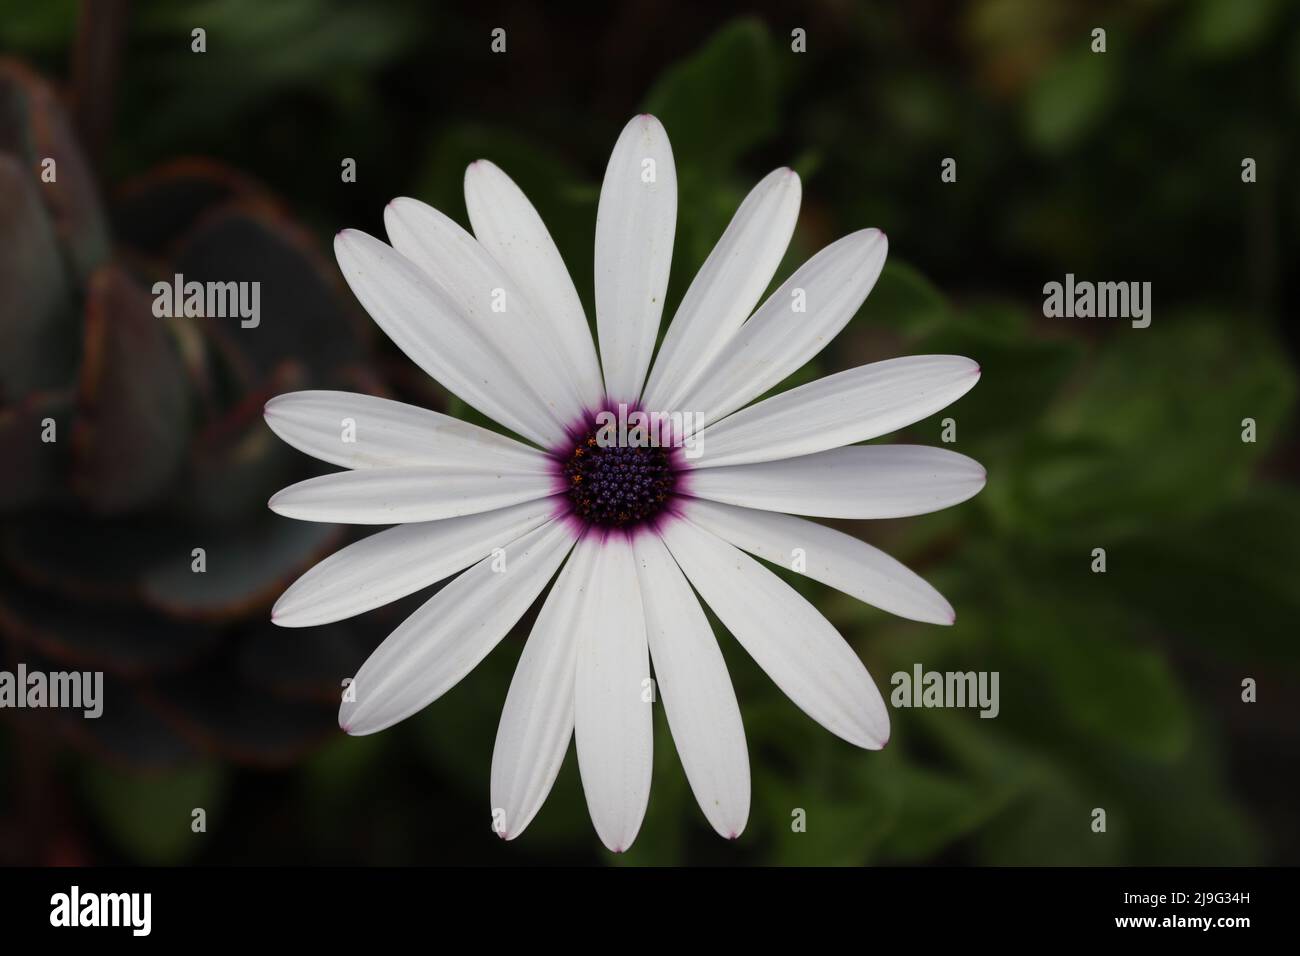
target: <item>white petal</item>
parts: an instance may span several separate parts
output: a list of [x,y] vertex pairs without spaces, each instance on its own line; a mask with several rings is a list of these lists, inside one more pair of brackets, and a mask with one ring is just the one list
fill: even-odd
[[482,159],[468,166],[465,177],[466,206],[476,238],[497,261],[531,303],[555,341],[582,392],[593,403],[599,403],[603,395],[603,385],[594,343],[578,293],[556,246],[538,213],[517,185],[494,164]]
[[263,412],[269,426],[283,441],[320,460],[350,468],[365,468],[434,465],[478,466],[487,471],[497,468],[518,472],[544,472],[548,459],[538,450],[486,429],[437,412],[383,398],[348,392],[322,390],[293,392],[270,399]]
[[870,228],[850,234],[824,248],[799,268],[754,314],[726,344],[725,348],[709,365],[681,400],[678,410],[703,415],[706,423],[718,420],[772,388],[822,350],[852,318],[877,280],[888,250],[885,234]]
[[525,383],[497,345],[461,314],[459,305],[420,268],[387,244],[358,230],[346,230],[335,236],[335,252],[341,271],[360,303],[397,346],[429,375],[474,408],[522,436],[544,446],[557,442],[563,434],[546,402]]
[[733,505],[819,517],[872,519],[904,517],[937,511],[974,497],[985,485],[986,471],[974,460],[946,449],[904,445],[871,445],[840,448],[801,457],[754,464],[699,469],[685,474],[685,491],[691,495]]
[[583,605],[590,597],[593,549],[578,546],[561,572],[545,602],[520,657],[505,702],[493,750],[490,789],[494,824],[502,839],[514,839],[528,826],[548,795],[560,769],[574,729],[574,701],[578,646],[575,633]]
[[751,313],[775,274],[788,245],[797,219],[801,195],[800,179],[794,171],[784,167],[769,174],[747,196],[688,289],[665,336],[647,385],[644,403],[648,409],[666,411],[677,409],[683,395]]
[[734,840],[745,828],[750,808],[750,772],[744,729],[738,704],[720,649],[699,602],[662,540],[655,533],[638,536],[633,544],[646,618],[646,628],[658,691],[663,701],[672,736],[688,780],[700,806],[715,831]]
[[695,438],[699,456],[694,467],[752,463],[806,455],[882,436],[934,414],[965,394],[979,380],[980,368],[974,361],[957,356],[934,355],[898,358],[866,365],[811,382],[743,409],[702,431]]
[[804,598],[772,572],[737,549],[685,519],[666,521],[660,530],[666,544],[696,590],[754,660],[798,707],[837,736],[865,749],[881,749],[889,738],[889,717],[883,700],[862,662],[829,622]]
[[775,564],[794,568],[797,548],[801,553],[803,567],[795,570],[890,613],[913,620],[944,625],[952,624],[956,617],[950,604],[928,583],[892,557],[858,539],[831,528],[785,514],[737,507],[697,499],[686,502],[684,514],[699,526],[738,547]]
[[597,212],[594,279],[598,337],[606,391],[616,401],[634,403],[639,398],[656,339],[668,281],[675,230],[677,198],[675,167],[667,135],[658,120],[646,114],[633,118],[623,130],[611,156],[601,190]]
[[349,545],[312,567],[284,592],[272,610],[272,622],[285,627],[313,626],[348,618],[399,599],[466,568],[499,547],[504,548],[555,515],[555,503],[544,499],[497,510],[437,521],[404,524],[382,531]]
[[518,620],[549,581],[572,546],[573,534],[563,521],[553,521],[533,531],[507,549],[503,571],[495,555],[485,558],[448,584],[411,615],[381,643],[361,667],[349,687],[356,699],[346,699],[340,707],[339,724],[348,734],[365,735],[387,728],[422,709],[456,684],[485,657]]
[[551,475],[508,472],[450,466],[413,466],[338,472],[308,479],[283,489],[271,498],[267,506],[277,514],[302,520],[356,524],[388,524],[431,521],[488,511],[546,497],[557,491],[557,479]]
[[598,534],[588,534],[578,547],[595,549],[592,581],[577,628],[578,652],[575,704],[575,737],[580,774],[591,818],[602,843],[615,853],[629,848],[640,828],[648,802],[652,767],[652,711],[649,661],[641,597],[630,544],[625,535],[616,533],[602,539]]
[[473,236],[443,213],[416,199],[403,197],[391,201],[385,211],[385,226],[394,248],[418,265],[446,291],[465,318],[488,338],[527,384],[546,402],[546,409],[561,429],[574,421],[602,396],[583,393],[547,324],[535,315],[531,302],[501,266]]

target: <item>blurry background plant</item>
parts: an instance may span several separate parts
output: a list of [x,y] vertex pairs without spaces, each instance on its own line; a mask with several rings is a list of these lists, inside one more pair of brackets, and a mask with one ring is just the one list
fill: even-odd
[[[792,163],[805,179],[804,211],[784,270],[849,229],[877,225],[891,236],[891,261],[859,318],[798,380],[896,354],[958,351],[982,362],[982,383],[955,407],[890,439],[938,443],[941,417],[957,420],[957,447],[989,466],[989,488],[969,505],[908,522],[844,523],[922,571],[959,609],[951,630],[902,622],[798,579],[862,655],[884,692],[895,670],[999,670],[1002,711],[897,710],[889,749],[864,755],[816,730],[724,636],[722,643],[744,708],[754,773],[754,813],[739,844],[717,842],[694,806],[662,720],[649,818],[626,863],[1299,863],[1300,694],[1294,622],[1300,609],[1300,451],[1294,414],[1296,338],[1279,320],[1296,302],[1300,194],[1285,185],[1300,140],[1300,9],[1281,0],[1029,1],[761,4],[742,15],[723,4],[630,3],[597,12],[383,0],[361,6],[316,0],[136,4],[98,3],[79,27],[75,4],[0,2],[0,47],[68,85],[76,130],[97,161],[85,164],[53,92],[24,67],[5,66],[0,104],[0,429],[3,433],[3,624],[9,660],[95,663],[113,672],[104,719],[59,725],[98,754],[74,757],[53,738],[50,714],[7,723],[0,739],[0,846],[9,859],[392,862],[610,861],[591,833],[572,758],[528,835],[506,847],[490,834],[486,780],[499,709],[528,622],[434,708],[376,738],[332,739],[334,689],[412,603],[332,629],[275,633],[265,624],[268,603],[296,569],[339,542],[337,531],[269,518],[265,493],[313,466],[271,442],[258,417],[263,396],[307,383],[343,385],[466,412],[379,341],[372,355],[321,242],[346,224],[382,235],[382,208],[393,195],[413,194],[465,221],[460,179],[469,160],[491,157],[527,190],[553,231],[589,307],[596,191],[611,142],[632,111],[654,111],[672,135],[682,195],[669,312],[751,183],[773,166]],[[263,326],[153,320],[142,289],[176,270],[191,278],[263,280]],[[1064,276],[1154,283],[1154,324],[1042,318],[1041,287]],[[33,443],[46,414],[60,422],[57,461]],[[39,157],[58,157],[58,186],[39,182]],[[189,574],[191,548],[208,543],[208,574]],[[209,809],[207,835],[189,832],[194,806]],[[958,159],[957,183],[939,182],[942,158]],[[1107,834],[1090,832],[1091,808],[1107,809]],[[490,53],[489,32],[507,29],[507,54]],[[1258,160],[1258,183],[1241,182],[1242,158]],[[1090,52],[1091,29],[1107,29],[1107,53]],[[1259,681],[1259,703],[1241,703],[1245,677]],[[207,53],[189,52],[193,28],[207,30]],[[1107,573],[1090,573],[1095,547],[1107,549]],[[340,182],[345,157],[357,160],[357,183]],[[807,31],[807,53],[790,52],[793,29]],[[1245,417],[1259,424],[1255,444],[1240,441]],[[791,832],[794,809],[807,812],[807,832]]]

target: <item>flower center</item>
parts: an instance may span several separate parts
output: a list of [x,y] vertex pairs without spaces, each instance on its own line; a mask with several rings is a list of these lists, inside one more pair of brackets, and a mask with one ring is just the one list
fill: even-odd
[[677,484],[677,473],[670,458],[671,449],[649,444],[627,445],[602,442],[595,428],[577,440],[566,458],[560,460],[567,494],[574,515],[588,523],[608,528],[628,528],[653,519],[664,509]]

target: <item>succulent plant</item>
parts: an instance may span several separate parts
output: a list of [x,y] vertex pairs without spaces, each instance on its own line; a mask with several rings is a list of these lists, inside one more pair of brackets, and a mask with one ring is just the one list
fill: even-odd
[[[56,670],[103,670],[104,714],[95,720],[67,711],[6,711],[19,735],[56,736],[132,765],[176,765],[206,752],[254,764],[283,764],[336,728],[337,687],[365,652],[345,625],[304,637],[272,627],[267,610],[285,584],[341,542],[336,526],[277,520],[264,503],[284,482],[311,475],[311,462],[277,442],[261,420],[265,399],[290,388],[342,386],[382,392],[374,377],[365,326],[316,243],[257,182],[213,161],[177,160],[126,182],[105,200],[55,88],[22,64],[0,60],[0,444],[5,459],[0,474],[0,661]],[[185,280],[259,282],[262,318],[256,328],[244,328],[237,317],[159,318],[154,313],[153,282]]]

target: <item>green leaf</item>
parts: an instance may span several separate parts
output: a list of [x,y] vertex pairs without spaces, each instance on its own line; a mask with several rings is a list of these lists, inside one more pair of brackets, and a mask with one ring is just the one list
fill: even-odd
[[[1016,328],[1017,323],[1004,309],[987,307],[972,313],[959,312],[929,334],[913,343],[910,350],[923,354],[961,354],[979,363],[981,370],[980,382],[956,404],[912,427],[921,442],[936,443],[940,436],[939,420],[952,416],[957,422],[957,450],[980,457],[990,446],[1004,439],[1021,439],[1040,428],[1045,411],[1069,381],[1083,354],[1079,345],[1071,340],[1043,338]],[[992,461],[985,463],[993,472]]]
[[955,841],[978,829],[1006,807],[1019,790],[1014,783],[1003,781],[979,781],[934,771],[925,767],[904,763],[892,771],[901,788],[900,815],[895,828],[884,841],[881,854],[892,860],[911,862],[922,861],[933,856]]
[[[1061,742],[1053,740],[1042,750],[1017,737],[1016,708],[1004,699],[1001,715],[995,720],[970,719],[970,715],[950,710],[913,710],[915,726],[951,761],[988,787],[1001,788],[1008,798],[1002,809],[970,836],[977,862],[988,865],[1073,865],[1123,862],[1123,840],[1093,840],[1089,826],[1091,809],[1097,805],[1091,792],[1097,787],[1056,762]],[[1036,728],[1045,724],[1051,733],[1052,723],[1043,714],[1024,715]]]
[[1062,56],[1042,75],[1030,90],[1023,109],[1023,120],[1030,143],[1043,151],[1054,153],[1063,152],[1083,140],[1100,124],[1119,92],[1121,62],[1115,53],[1094,53],[1084,44],[1080,49]]
[[1058,555],[1019,551],[1004,562],[1022,565],[1013,581],[1004,580],[995,600],[1003,615],[1001,653],[1015,656],[1003,661],[1000,689],[1002,715],[1027,722],[1031,731],[1038,720],[1046,720],[1056,734],[1072,734],[1116,753],[1126,752],[1153,762],[1171,762],[1183,754],[1191,744],[1192,709],[1163,653],[1149,642],[1153,632],[1141,618],[1115,599],[1110,582],[1127,571],[1117,563],[1105,573],[1092,573],[1090,551]]
[[1231,792],[1220,769],[1223,760],[1215,726],[1202,720],[1194,730],[1201,743],[1174,766],[1139,765],[1123,760],[1112,766],[1113,778],[1121,789],[1123,824],[1130,832],[1129,860],[1141,865],[1190,866],[1258,866],[1265,843],[1245,808]]
[[1197,525],[1143,536],[1110,553],[1112,568],[1108,573],[1112,589],[1153,622],[1178,636],[1217,650],[1227,657],[1249,652],[1300,670],[1300,644],[1296,643],[1294,622],[1300,618],[1300,590],[1296,586],[1296,569],[1300,567],[1300,494],[1287,487],[1263,486]]
[[[200,853],[219,823],[217,816],[224,802],[226,787],[224,771],[219,766],[204,764],[169,773],[132,774],[92,764],[85,769],[83,785],[93,812],[112,840],[139,863],[165,865],[182,862]],[[199,807],[206,812],[208,833],[197,833],[192,830],[193,811]]]
[[[1295,392],[1294,376],[1275,343],[1247,323],[1226,318],[1171,314],[1145,330],[1124,330],[1112,338],[1082,383],[1049,413],[1041,434],[1001,471],[1020,529],[1043,542],[1114,543],[1156,527],[1198,520],[1245,489],[1261,457],[1287,422]],[[1256,443],[1242,442],[1242,420],[1254,417],[1258,431]]]
[[1189,7],[1189,15],[1184,25],[1182,39],[1188,52],[1199,57],[1218,60],[1240,55],[1259,46],[1271,37],[1271,31],[1277,19],[1286,10],[1286,5],[1278,0],[1233,0],[1227,3],[1220,0],[1195,0]]
[[863,308],[859,321],[874,325],[881,324],[909,337],[922,335],[935,330],[952,320],[951,307],[942,294],[915,268],[902,260],[891,258],[887,262]]
[[[418,40],[422,20],[413,9],[378,4],[369,9],[337,5],[324,0],[286,0],[269,6],[256,0],[202,0],[193,4],[143,4],[133,29],[138,48],[149,53],[126,76],[125,98],[151,103],[149,120],[134,127],[151,145],[163,137],[181,141],[210,138],[234,116],[287,91],[309,90],[315,96],[345,90],[349,80],[368,79],[370,73]],[[191,31],[197,27],[206,30],[206,52],[199,56],[191,52]],[[202,110],[192,109],[197,98],[205,104]]]
[[0,48],[17,53],[62,53],[73,36],[78,13],[76,0],[48,0],[38,4],[15,2],[5,3],[0,11]]
[[760,847],[766,862],[782,865],[858,866],[871,861],[898,821],[903,790],[895,771],[903,754],[894,745],[876,753],[858,750],[832,736],[798,711],[766,681],[762,694],[745,692],[750,666],[731,668],[738,695],[743,702],[747,741],[752,755],[753,801],[749,824],[739,844]]
[[1108,809],[1081,785],[1063,775],[1047,779],[980,832],[975,840],[979,862],[984,865],[1003,866],[1030,865],[1039,866],[1117,865],[1124,862],[1128,831],[1128,822],[1112,807],[1107,810],[1106,833],[1092,832],[1093,809]]
[[357,737],[342,735],[329,741],[303,762],[302,786],[304,791],[303,800],[309,804],[319,804],[324,801],[337,812],[347,812],[347,804],[358,797],[382,771],[382,765],[393,749],[394,739],[391,735],[376,734]]
[[694,55],[665,71],[646,98],[646,111],[658,117],[672,138],[675,154],[690,157],[690,164],[725,169],[775,132],[778,122],[780,75],[772,41],[763,22],[745,17],[725,25]]
[[[1103,618],[1096,616],[1093,625],[1042,633],[1042,658],[1050,673],[1053,690],[1059,695],[1055,703],[1065,727],[1072,728],[1118,750],[1129,750],[1157,760],[1171,759],[1183,753],[1191,742],[1191,707],[1162,653],[1133,639],[1123,640],[1102,629]],[[1124,619],[1117,616],[1113,624],[1121,626]]]
[[[852,757],[841,751],[838,758],[842,768],[855,763],[852,783],[832,783],[815,775],[792,779],[769,773],[756,774],[754,787],[762,793],[757,810],[764,818],[757,826],[751,813],[751,828],[762,831],[767,841],[767,860],[773,864],[789,866],[858,866],[870,861],[895,825],[900,811],[901,790],[882,753]],[[870,761],[870,767],[861,766],[862,761]]]

